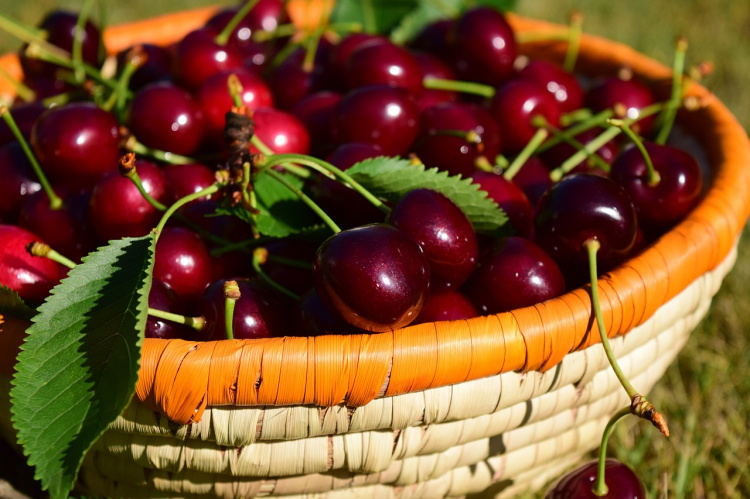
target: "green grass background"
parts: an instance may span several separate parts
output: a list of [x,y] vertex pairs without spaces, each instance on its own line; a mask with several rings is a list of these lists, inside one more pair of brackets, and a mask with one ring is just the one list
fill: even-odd
[[[715,498],[750,497],[750,480],[748,422],[750,415],[750,310],[750,245],[742,240],[735,269],[726,280],[707,317],[695,331],[686,347],[649,397],[668,418],[672,436],[666,440],[646,423],[627,422],[618,426],[610,445],[610,453],[637,469],[652,497],[704,497]],[[689,39],[688,64],[712,60],[716,70],[704,83],[718,95],[735,114],[746,130],[750,127],[750,92],[746,91],[750,80],[750,5],[747,0],[633,0],[625,2],[583,0],[520,0],[516,9],[519,13],[565,24],[570,11],[579,10],[584,16],[584,31],[624,42],[666,64],[671,62],[675,37],[682,34]],[[130,0],[121,2],[105,1],[108,23],[120,23],[176,10],[214,4],[208,1]],[[78,8],[80,1],[35,0],[28,2],[0,0],[1,13],[34,25],[47,9],[55,6]],[[0,32],[0,52],[15,49],[17,42]]]

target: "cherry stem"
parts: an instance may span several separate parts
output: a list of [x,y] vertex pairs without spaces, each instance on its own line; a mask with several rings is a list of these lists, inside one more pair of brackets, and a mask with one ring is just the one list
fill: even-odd
[[145,200],[157,211],[164,212],[168,209],[166,206],[155,199],[147,192],[137,172],[135,164],[135,154],[131,152],[121,157],[119,164],[119,170],[121,175],[131,180]]
[[265,163],[261,165],[263,170],[267,169],[276,164],[280,164],[288,162],[292,162],[307,166],[317,171],[330,178],[331,174],[342,181],[348,184],[353,189],[359,193],[382,212],[386,214],[390,213],[390,208],[379,199],[367,190],[346,173],[328,162],[309,156],[297,154],[280,154],[267,158]]
[[661,115],[662,121],[662,126],[655,140],[658,145],[665,145],[675,121],[677,110],[683,94],[683,84],[682,80],[685,67],[686,54],[688,43],[686,39],[682,36],[677,39],[673,64],[673,74],[671,95],[669,101],[673,105],[666,108]]
[[313,265],[306,261],[298,260],[284,257],[277,255],[270,254],[267,256],[267,260],[275,262],[284,265],[305,270],[312,270]]
[[592,117],[593,115],[591,110],[587,108],[582,108],[563,114],[560,118],[560,123],[562,127],[567,127],[573,124],[581,122],[588,119]]
[[114,107],[119,117],[124,117],[127,101],[130,81],[136,70],[146,62],[147,56],[140,46],[138,46],[128,51],[126,58],[126,62],[117,81],[117,88],[112,94],[108,102],[102,107],[106,110],[110,110]]
[[302,70],[307,73],[311,73],[314,68],[315,58],[319,45],[320,40],[324,30],[319,26],[311,36],[309,36],[307,41],[305,55],[302,65]]
[[586,146],[575,138],[555,127],[546,121],[542,116],[537,116],[544,123],[540,126],[544,126],[555,137],[561,136],[563,142],[567,143],[578,151],[582,151],[587,153],[587,159],[595,166],[606,172],[610,172],[610,165],[599,156],[596,151],[590,151],[586,149]]
[[[32,58],[34,58],[60,66],[74,72],[75,68],[68,56],[66,57],[61,57],[48,51],[43,45],[33,42],[26,50],[26,55]],[[99,70],[85,63],[81,63],[81,67],[86,75],[97,83],[104,85],[113,90],[117,91],[117,82],[111,79],[103,77]],[[132,91],[128,91],[127,98],[133,97]]]
[[268,284],[277,291],[294,300],[299,302],[300,296],[278,283],[269,276],[263,271],[262,266],[269,259],[269,255],[267,249],[263,247],[259,247],[254,249],[252,256],[252,267],[262,280]]
[[62,255],[48,245],[38,241],[34,241],[27,244],[26,249],[32,256],[48,258],[70,269],[74,269],[77,265],[73,261]]
[[83,57],[82,53],[83,43],[83,36],[85,33],[85,26],[94,3],[94,0],[84,0],[79,13],[76,23],[72,47],[71,61],[73,68],[74,81],[80,85],[85,79],[85,71],[83,67]]
[[424,88],[429,89],[446,90],[477,95],[487,98],[493,98],[496,92],[495,88],[489,85],[466,81],[445,79],[427,76],[423,79],[422,83]]
[[12,77],[11,75],[4,67],[0,66],[0,75],[6,79],[10,82],[14,90],[16,95],[21,98],[25,102],[32,102],[36,99],[36,95],[34,91],[20,81]]
[[608,422],[604,430],[599,451],[599,458],[597,472],[597,477],[592,489],[593,494],[599,497],[603,497],[607,495],[609,491],[605,481],[606,452],[608,440],[615,425],[619,420],[631,414],[631,410],[630,406],[626,406],[618,411]]
[[361,3],[362,8],[363,24],[364,30],[366,33],[373,34],[377,33],[377,27],[376,14],[371,0],[362,0]]
[[222,46],[226,45],[232,33],[242,20],[255,6],[259,0],[250,0],[243,5],[227,24],[224,28],[214,39],[215,43]]
[[0,105],[0,114],[7,125],[22,148],[49,200],[51,209],[56,210],[63,207],[63,200],[54,191],[29,145],[17,125],[8,107],[4,105]]
[[653,163],[641,139],[623,120],[615,119],[609,119],[608,123],[623,130],[623,131],[639,150],[646,164],[648,173],[647,184],[650,188],[658,185],[661,179],[659,174],[654,167]]
[[549,132],[544,128],[539,128],[530,140],[513,160],[503,174],[504,179],[510,180],[514,177],[526,162],[543,142],[548,138]]
[[551,138],[538,149],[538,152],[541,153],[563,142],[568,138],[572,138],[581,133],[589,130],[597,126],[603,126],[606,122],[606,120],[614,116],[614,111],[611,109],[606,109],[583,120],[572,126],[561,131],[560,135],[557,135]]
[[148,310],[148,315],[158,318],[185,325],[194,329],[197,331],[201,331],[205,326],[205,318],[201,316],[194,317],[186,316],[169,312],[156,309],[149,307]]
[[255,32],[252,36],[253,40],[257,42],[265,42],[277,38],[291,36],[297,33],[297,29],[295,25],[291,23],[277,26],[273,31],[260,30]]
[[600,247],[599,241],[593,238],[585,241],[583,245],[588,254],[592,304],[602,344],[607,358],[615,374],[631,400],[630,410],[632,414],[649,421],[666,436],[669,436],[669,430],[663,417],[647,399],[636,391],[620,367],[613,352],[606,332],[599,298],[598,287],[597,254]]
[[582,32],[583,16],[580,12],[576,11],[571,14],[570,19],[570,25],[568,35],[568,46],[565,57],[563,67],[568,73],[572,73],[574,71],[577,60],[580,47],[581,36]]
[[51,54],[55,54],[58,58],[65,59],[70,59],[70,54],[61,48],[49,43],[45,39],[45,31],[25,26],[0,14],[0,29],[9,33],[20,40],[29,44],[36,44],[44,50]]
[[292,192],[315,213],[319,216],[324,223],[335,233],[341,232],[341,230],[335,222],[308,196],[300,189],[291,183],[280,173],[270,168],[263,172],[283,185]]
[[210,196],[219,191],[221,184],[215,183],[201,190],[183,197],[178,200],[166,210],[155,229],[157,239],[167,222],[172,215],[184,205],[190,202],[203,197]]
[[495,167],[485,156],[481,155],[475,158],[474,162],[474,166],[481,171],[490,172],[494,173]]
[[198,162],[193,158],[192,158],[167,151],[164,151],[149,147],[137,141],[133,135],[126,144],[125,148],[140,155],[149,157],[171,164],[190,164]]
[[570,39],[569,28],[563,28],[558,31],[553,32],[543,31],[527,31],[516,33],[515,37],[518,44],[522,44],[534,42],[557,41],[569,41]]
[[223,282],[223,288],[225,299],[225,313],[224,317],[225,321],[226,337],[230,340],[234,339],[233,330],[233,324],[235,304],[237,300],[241,298],[240,290],[237,281],[231,280]]

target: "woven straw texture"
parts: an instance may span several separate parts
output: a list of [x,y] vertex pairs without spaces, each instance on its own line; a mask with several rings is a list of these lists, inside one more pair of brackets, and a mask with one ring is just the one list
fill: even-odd
[[[383,334],[200,343],[146,339],[140,376],[133,403],[88,454],[80,476],[81,490],[107,496],[149,497],[200,496],[241,497],[272,495],[308,497],[319,493],[334,497],[420,497],[461,496],[485,491],[504,496],[540,486],[596,446],[608,417],[628,402],[604,356],[587,289],[582,288],[536,306],[472,320],[421,325]],[[734,262],[736,242],[750,210],[750,147],[745,133],[725,107],[695,83],[688,90],[704,107],[679,115],[682,127],[699,139],[711,170],[710,186],[699,206],[680,224],[643,253],[599,279],[605,325],[623,369],[638,389],[648,392],[680,350]],[[578,69],[586,74],[613,74],[624,65],[668,95],[670,70],[626,47],[594,37],[583,36]],[[135,39],[168,44],[209,17],[209,9],[112,29],[107,34],[108,48],[119,51]],[[563,41],[527,43],[522,50],[533,57],[560,60],[567,46]],[[515,29],[551,33],[564,28],[511,16]],[[2,388],[0,421],[8,438],[12,438],[8,421],[7,388]],[[18,67],[13,58],[3,58],[0,62],[13,73]],[[2,380],[6,385],[12,369],[5,364]]]

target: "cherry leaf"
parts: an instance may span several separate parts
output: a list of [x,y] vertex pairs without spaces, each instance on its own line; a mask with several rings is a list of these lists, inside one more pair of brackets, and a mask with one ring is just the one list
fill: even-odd
[[11,393],[11,413],[18,440],[44,489],[48,490],[52,498],[66,497],[73,486],[84,455],[95,441],[128,405],[134,392],[140,365],[140,351],[147,319],[148,295],[151,285],[156,239],[153,234],[139,238],[128,238],[113,241],[84,258],[84,262],[69,272],[69,276],[53,289],[52,293],[39,308],[19,355]]
[[35,313],[35,311],[25,303],[15,291],[4,285],[0,285],[0,315],[6,315],[26,319],[32,318]]
[[445,195],[458,205],[471,222],[476,231],[491,235],[507,235],[511,233],[505,225],[507,217],[504,211],[480,189],[478,184],[472,183],[470,179],[464,179],[459,176],[449,176],[448,172],[441,171],[436,168],[426,169],[424,165],[412,165],[409,160],[386,157],[378,157],[365,160],[354,165],[345,172],[375,195],[394,203],[409,191],[420,188],[432,189]]

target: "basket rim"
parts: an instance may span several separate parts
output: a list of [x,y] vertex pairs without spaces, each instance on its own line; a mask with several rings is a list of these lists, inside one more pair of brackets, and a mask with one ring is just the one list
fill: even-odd
[[[214,405],[235,405],[240,398],[254,405],[286,405],[297,404],[361,406],[374,398],[424,390],[511,371],[546,370],[558,364],[567,353],[599,343],[598,327],[591,318],[589,293],[584,286],[543,303],[513,311],[462,321],[422,324],[387,333],[204,342],[146,339],[143,344],[141,369],[136,390],[137,398],[181,424],[199,419],[209,398]],[[705,105],[680,117],[706,149],[714,178],[700,203],[683,221],[640,254],[599,278],[602,308],[609,336],[623,335],[652,316],[655,311],[701,275],[715,268],[734,246],[750,212],[750,140],[729,110],[705,88],[693,81],[687,92]],[[669,68],[623,44],[584,33],[580,43],[579,67],[584,71],[611,72],[626,64],[638,77],[652,83],[671,80]],[[190,10],[109,28],[104,33],[107,49],[114,53],[127,47],[132,39],[168,45],[202,24],[219,8],[213,7]],[[568,44],[560,39],[522,44],[522,52],[560,60]],[[506,16],[516,32],[533,31],[550,33],[567,29],[563,26],[510,14]],[[0,63],[12,76],[22,76],[15,53],[0,57]],[[0,82],[0,94],[12,92],[4,82]]]

